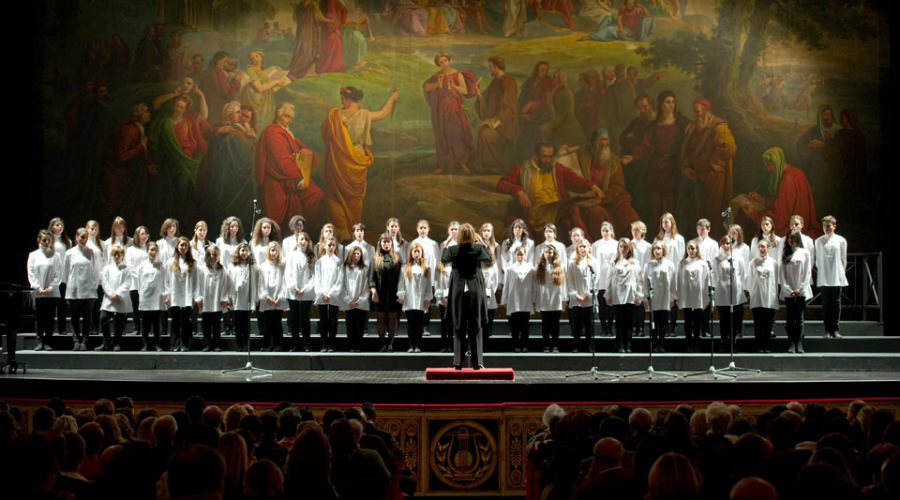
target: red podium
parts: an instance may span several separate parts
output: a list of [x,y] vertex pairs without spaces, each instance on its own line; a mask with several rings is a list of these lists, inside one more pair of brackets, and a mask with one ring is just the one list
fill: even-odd
[[465,368],[458,370],[450,367],[444,368],[427,368],[425,374],[425,380],[465,380],[469,381],[482,380],[515,380],[515,374],[513,368],[484,368],[477,370],[469,368]]

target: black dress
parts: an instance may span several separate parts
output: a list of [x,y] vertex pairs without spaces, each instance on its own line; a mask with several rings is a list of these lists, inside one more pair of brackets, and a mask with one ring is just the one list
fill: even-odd
[[442,253],[441,262],[452,263],[447,310],[451,316],[450,320],[454,334],[454,367],[461,368],[467,340],[471,356],[472,368],[478,369],[483,365],[482,352],[482,325],[488,315],[485,297],[485,287],[481,267],[482,263],[490,264],[491,258],[487,249],[478,244],[464,244],[445,248]]
[[392,261],[389,255],[383,255],[384,258],[381,270],[377,270],[372,273],[370,286],[375,287],[379,299],[378,303],[372,303],[372,311],[377,312],[399,312],[402,306],[396,300],[401,268],[400,263]]

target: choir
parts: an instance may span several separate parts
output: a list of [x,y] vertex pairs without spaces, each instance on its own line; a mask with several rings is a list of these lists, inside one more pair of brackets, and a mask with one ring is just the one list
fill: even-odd
[[[376,314],[382,352],[392,352],[401,313],[408,321],[408,353],[420,353],[434,304],[438,305],[442,352],[448,352],[451,338],[446,309],[450,264],[438,262],[437,254],[455,244],[459,223],[450,222],[446,239],[440,243],[428,237],[429,221],[418,221],[416,240],[404,241],[397,218],[389,218],[375,246],[365,241],[365,225],[353,225],[353,240],[342,246],[335,238],[334,225],[325,224],[316,243],[304,232],[306,220],[299,214],[290,219],[290,235],[281,240],[279,224],[265,217],[258,220],[247,243],[238,217],[226,217],[215,243],[207,239],[208,223],[197,221],[191,240],[179,234],[179,221],[166,218],[160,229],[160,239],[152,242],[148,228],[141,226],[129,237],[125,219],[115,217],[107,240],[100,239],[100,223],[89,220],[70,241],[61,218],[55,218],[37,236],[38,248],[28,255],[27,276],[35,295],[37,350],[49,350],[54,327],[66,332],[65,310],[69,311],[75,350],[87,350],[86,342],[97,322],[92,311],[98,311],[103,340],[94,350],[120,350],[127,315],[132,315],[136,332],[143,337],[142,351],[161,351],[160,330],[171,335],[167,346],[174,351],[191,351],[198,316],[202,317],[203,351],[220,351],[222,329],[235,335],[238,350],[248,347],[250,315],[256,310],[265,350],[311,350],[310,319],[313,304],[317,306],[322,352],[336,350],[340,315],[344,314],[348,350],[361,352],[371,310]],[[802,234],[804,218],[792,216],[790,232],[782,237],[774,234],[772,220],[764,217],[750,246],[744,243],[744,229],[732,224],[716,246],[708,219],[697,220],[697,238],[685,241],[670,213],[662,214],[654,242],[646,241],[647,225],[640,220],[630,224],[631,238],[616,238],[612,223],[603,222],[600,239],[592,243],[580,227],[569,231],[570,247],[558,241],[556,225],[543,226],[544,240],[535,246],[524,221],[515,220],[499,244],[490,223],[481,226],[478,238],[493,260],[482,265],[490,323],[498,306],[505,307],[515,352],[526,352],[530,317],[539,312],[544,352],[559,352],[559,328],[562,312],[567,312],[575,340],[574,349],[594,350],[594,320],[599,320],[602,334],[611,334],[614,323],[617,351],[630,353],[632,337],[642,335],[646,314],[652,315],[651,349],[665,353],[665,338],[673,332],[679,307],[683,311],[686,346],[691,351],[714,328],[709,313],[717,311],[722,346],[742,335],[744,303],[752,310],[756,351],[771,353],[775,314],[783,302],[787,315],[785,326],[791,353],[802,353],[806,304],[812,297],[813,271],[823,298],[823,318],[827,337],[839,338],[840,289],[846,285],[847,242],[835,232],[838,223],[832,215],[821,219],[825,234],[814,241]],[[282,324],[285,310],[292,342],[286,346]]]

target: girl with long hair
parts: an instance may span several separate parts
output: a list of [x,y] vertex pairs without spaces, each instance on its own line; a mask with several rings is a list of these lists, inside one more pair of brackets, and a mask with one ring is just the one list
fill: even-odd
[[[747,266],[743,256],[736,251],[731,244],[732,238],[727,235],[720,238],[720,248],[712,267],[715,290],[714,298],[719,313],[720,325],[720,336],[724,347],[730,345],[741,330],[743,321],[743,305],[745,301],[744,288],[745,274]],[[730,351],[730,347],[725,349]]]
[[220,249],[214,245],[208,245],[206,249],[204,259],[205,265],[200,268],[199,289],[198,295],[200,299],[198,306],[202,316],[202,322],[203,334],[206,344],[203,348],[204,352],[214,351],[221,352],[221,329],[223,310],[228,307],[232,293],[230,280],[228,274],[220,261]]
[[282,257],[281,246],[277,241],[270,241],[266,254],[266,260],[258,265],[258,292],[259,310],[262,314],[265,326],[264,339],[262,350],[273,352],[281,350],[283,331],[281,319],[284,310],[288,309],[287,298],[287,288],[285,284],[285,265]]
[[424,248],[418,243],[411,243],[408,256],[401,275],[397,293],[397,300],[401,305],[407,317],[409,344],[408,352],[421,352],[420,343],[424,326],[424,315],[429,310],[433,296],[432,288],[433,270],[429,268],[426,260]]
[[607,291],[606,287],[609,282],[609,276],[613,266],[613,261],[617,258],[618,246],[613,226],[610,222],[606,221],[601,224],[601,238],[592,244],[592,257],[598,276],[598,291],[597,295],[598,305],[598,314],[601,327],[601,335],[606,336],[611,336],[614,316],[613,310],[608,306],[606,298]]
[[[685,240],[683,236],[678,233],[677,225],[673,214],[666,212],[660,218],[660,228],[655,239],[662,242],[666,245],[668,258],[675,266],[677,272],[685,255]],[[667,337],[674,337],[679,305],[676,301],[670,312],[667,333]]]
[[478,234],[478,238],[491,257],[491,263],[482,263],[482,272],[485,283],[485,298],[488,312],[483,330],[484,338],[487,339],[492,335],[495,314],[498,307],[498,303],[496,294],[502,287],[502,278],[497,258],[498,244],[495,239],[493,225],[490,223],[484,223],[479,229]]
[[334,352],[337,333],[338,312],[340,304],[341,292],[343,280],[342,273],[342,263],[337,253],[337,241],[332,237],[320,243],[324,248],[324,254],[320,255],[315,262],[314,287],[316,298],[315,303],[318,307],[320,333],[323,343],[322,352]]
[[758,242],[764,239],[769,242],[769,253],[775,252],[773,255],[782,256],[783,238],[774,233],[774,220],[768,216],[762,216],[760,219],[760,226],[750,245],[750,260],[754,259],[759,256],[758,247]]
[[[319,239],[315,246],[314,250],[317,257],[320,257],[326,253],[326,244],[329,239],[336,239],[335,233],[336,229],[334,225],[335,224],[327,223],[322,226],[320,232]],[[335,253],[339,259],[344,260],[344,246],[338,242],[336,248]]]
[[812,297],[811,281],[812,259],[808,250],[804,249],[800,231],[792,230],[786,237],[787,242],[784,246],[781,262],[781,294],[786,306],[787,315],[785,327],[790,345],[788,353],[804,353],[803,340],[803,331],[806,301]]
[[633,328],[634,308],[639,307],[642,303],[644,297],[642,272],[639,262],[634,258],[633,247],[630,239],[623,237],[618,240],[616,257],[609,275],[607,288],[607,305],[612,306],[614,311],[618,352],[631,352],[631,337]]
[[409,246],[409,242],[403,238],[400,228],[400,223],[398,218],[394,217],[391,217],[387,219],[385,224],[386,232],[390,234],[393,242],[393,246],[396,254],[399,258],[401,262],[404,262],[408,252]]
[[562,267],[561,259],[556,248],[551,245],[545,247],[541,258],[536,267],[535,275],[536,281],[534,292],[534,300],[535,308],[541,312],[541,327],[544,344],[543,352],[559,352],[558,341],[561,312],[566,308],[567,298],[565,284],[565,272]]
[[[103,295],[100,319],[104,342],[94,350],[105,351],[113,350],[118,351],[122,350],[120,344],[125,325],[126,315],[133,308],[128,294],[132,279],[132,274],[125,261],[125,249],[117,244],[113,248],[110,253],[112,261],[104,267],[101,276],[101,284]],[[110,325],[111,321],[114,325],[114,338],[111,339]]]
[[677,298],[677,276],[675,264],[667,258],[667,247],[662,241],[658,240],[651,244],[650,259],[643,269],[643,275],[648,283],[648,299],[645,303],[645,307],[653,316],[653,328],[651,332],[651,341],[653,345],[654,352],[665,352],[665,339],[668,328],[670,310],[674,307],[674,303]]
[[392,236],[389,232],[385,232],[379,237],[373,262],[373,270],[370,285],[370,289],[373,306],[376,312],[378,334],[382,344],[380,352],[393,352],[393,340],[397,331],[401,307],[397,300],[397,292],[400,278],[401,266],[399,257],[396,253]]
[[[47,229],[51,234],[53,239],[54,253],[60,256],[61,262],[64,262],[66,253],[72,246],[72,242],[65,231],[65,225],[64,220],[58,217],[54,217],[49,221]],[[66,273],[64,268],[59,286],[60,296],[56,302],[56,306],[55,313],[57,316],[58,329],[61,334],[66,332],[66,323],[67,305],[66,301],[67,279]]]
[[772,346],[772,332],[775,315],[779,305],[777,291],[779,279],[779,263],[770,255],[772,251],[770,240],[765,238],[758,240],[756,246],[758,255],[748,264],[748,277],[744,288],[749,294],[749,304],[753,315],[754,333],[758,352],[771,352]]
[[566,279],[569,307],[569,316],[574,339],[573,352],[578,352],[582,336],[585,340],[585,344],[581,347],[586,347],[590,352],[594,351],[593,307],[594,301],[593,293],[598,279],[592,260],[591,247],[588,241],[582,240],[576,247],[575,252],[566,271]]
[[191,319],[192,308],[197,297],[198,283],[198,267],[190,250],[190,241],[184,236],[178,238],[175,248],[175,252],[168,263],[167,267],[165,297],[165,304],[169,306],[172,319],[172,328],[170,334],[170,350],[183,352],[190,351],[193,334],[193,327]]
[[[292,351],[297,352],[302,350],[307,352],[311,349],[309,344],[311,331],[310,318],[311,307],[315,298],[314,287],[315,283],[314,278],[315,255],[308,234],[301,231],[296,240],[293,235],[287,239],[290,245],[297,245],[292,249],[287,251],[285,278],[287,288],[288,312],[287,324],[294,342]],[[302,342],[299,338],[302,331]]]
[[533,257],[535,244],[529,236],[526,223],[521,219],[515,219],[510,225],[507,238],[502,242],[500,250],[500,263],[502,272],[517,261],[514,256],[515,249],[521,246],[526,249],[526,259],[530,264],[536,261]]
[[709,282],[709,267],[706,261],[701,257],[697,240],[692,240],[686,244],[686,253],[679,267],[678,276],[678,307],[683,310],[685,321],[685,336],[688,351],[693,351],[697,349],[702,327],[703,317],[703,311],[709,304],[708,286]]
[[368,315],[369,305],[369,270],[366,264],[363,249],[357,245],[348,249],[343,269],[343,296],[341,302],[341,307],[345,312],[347,334],[350,352],[361,352],[363,333]]
[[71,320],[74,333],[74,345],[73,350],[87,350],[86,344],[92,325],[92,313],[94,304],[97,299],[97,290],[100,282],[101,264],[101,257],[98,253],[87,246],[89,236],[86,228],[79,228],[75,234],[76,245],[65,253],[63,268],[67,283],[66,298],[72,315]]
[[237,350],[244,350],[248,348],[250,324],[250,313],[254,308],[257,301],[257,274],[250,244],[246,242],[240,242],[231,257],[231,264],[227,270],[232,286],[232,295],[231,302],[234,313],[234,330]]
[[103,247],[107,256],[106,261],[111,262],[109,256],[113,246],[118,245],[125,249],[126,249],[126,264],[127,262],[127,250],[133,243],[133,238],[128,235],[127,222],[122,216],[116,216],[113,221],[110,228],[110,237],[103,242]]

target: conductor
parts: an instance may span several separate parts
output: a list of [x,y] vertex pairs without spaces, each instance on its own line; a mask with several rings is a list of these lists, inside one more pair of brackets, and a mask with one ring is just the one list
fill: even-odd
[[441,262],[452,264],[447,308],[454,334],[454,368],[458,370],[462,369],[464,349],[468,343],[472,368],[476,370],[483,368],[482,349],[482,325],[487,317],[487,308],[485,298],[485,287],[481,269],[481,262],[490,264],[491,258],[486,248],[476,242],[476,232],[471,224],[465,223],[460,226],[458,234],[458,245],[445,248],[442,253]]

